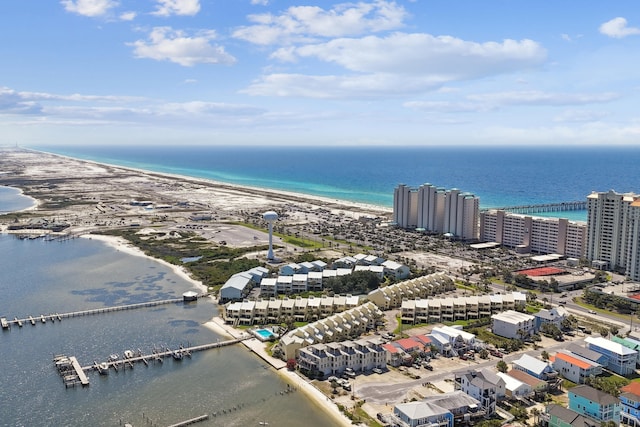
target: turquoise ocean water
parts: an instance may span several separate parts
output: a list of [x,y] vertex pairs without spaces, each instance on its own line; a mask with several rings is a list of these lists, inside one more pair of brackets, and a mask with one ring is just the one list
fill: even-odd
[[[415,186],[426,183],[446,188],[456,188],[477,195],[483,208],[584,200],[591,191],[597,191],[640,192],[640,150],[633,147],[547,147],[543,148],[473,147],[308,147],[204,147],[196,146],[174,147],[88,147],[40,147],[46,151],[112,164],[203,178],[244,185],[290,191],[388,207],[392,207],[393,189],[400,183]],[[573,219],[584,220],[586,216],[584,212],[566,214]]]

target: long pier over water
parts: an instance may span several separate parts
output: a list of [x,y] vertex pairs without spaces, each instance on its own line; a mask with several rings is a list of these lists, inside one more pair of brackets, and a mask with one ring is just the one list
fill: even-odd
[[543,213],[552,212],[572,211],[587,210],[587,201],[572,201],[570,202],[566,202],[542,204],[523,205],[517,206],[512,206],[482,209],[483,211],[492,210],[501,210],[514,213],[525,214]]
[[[182,297],[164,300],[151,301],[140,303],[83,310],[65,313],[57,313],[45,315],[33,316],[29,316],[26,318],[18,319],[17,317],[12,320],[2,317],[1,325],[3,329],[10,329],[12,325],[17,325],[21,327],[26,323],[30,323],[35,326],[38,323],[43,323],[59,321],[65,318],[69,318],[113,312],[118,311],[128,310],[174,303],[189,302],[186,298]],[[197,294],[196,299],[210,295],[207,293]]]

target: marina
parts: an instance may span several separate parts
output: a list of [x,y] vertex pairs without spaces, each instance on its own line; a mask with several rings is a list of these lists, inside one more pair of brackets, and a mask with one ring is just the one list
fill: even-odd
[[136,363],[142,363],[147,367],[150,360],[154,362],[162,363],[164,358],[173,357],[174,360],[181,360],[185,357],[190,357],[193,352],[201,351],[228,346],[239,343],[248,337],[244,338],[234,339],[187,347],[181,346],[176,349],[165,348],[161,349],[154,348],[150,354],[143,354],[142,350],[138,349],[135,353],[131,350],[125,350],[122,360],[118,354],[111,354],[107,361],[100,362],[94,361],[92,365],[85,366],[81,366],[75,356],[58,355],[54,356],[53,362],[63,380],[65,387],[73,387],[77,385],[88,386],[89,382],[86,372],[96,371],[101,375],[108,375],[110,368],[117,372],[120,369],[133,368]]

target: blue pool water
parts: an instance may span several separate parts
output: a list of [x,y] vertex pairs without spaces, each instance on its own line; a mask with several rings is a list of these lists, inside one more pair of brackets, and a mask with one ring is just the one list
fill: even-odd
[[254,331],[264,339],[267,340],[273,338],[274,335],[273,334],[270,330],[264,329],[257,329],[259,330]]

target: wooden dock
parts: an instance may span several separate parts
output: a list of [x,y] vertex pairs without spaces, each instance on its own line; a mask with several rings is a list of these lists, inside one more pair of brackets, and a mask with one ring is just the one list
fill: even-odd
[[190,357],[193,352],[207,350],[214,348],[218,348],[239,343],[243,339],[230,339],[232,340],[221,341],[188,347],[180,347],[176,349],[164,348],[166,349],[154,349],[152,353],[143,355],[140,349],[131,357],[118,358],[117,360],[108,360],[102,363],[94,361],[91,365],[80,368],[84,371],[100,371],[101,367],[106,366],[108,370],[112,368],[116,371],[121,368],[125,369],[128,367],[133,368],[134,364],[140,362],[148,365],[150,361],[162,362],[165,358],[170,357],[181,359],[184,357]]
[[204,421],[209,419],[209,416],[210,415],[207,414],[187,420],[174,424],[170,425],[169,427],[181,427]]
[[[152,307],[160,305],[185,302],[183,297],[164,300],[151,301],[140,303],[83,310],[65,313],[57,313],[45,315],[41,315],[35,318],[30,315],[28,317],[20,319],[16,317],[14,320],[8,320],[4,317],[0,318],[2,329],[9,329],[14,324],[21,325],[28,322],[35,326],[38,318],[41,323],[45,324],[49,321],[53,322],[58,321],[62,321],[62,319],[107,313],[148,307]],[[197,299],[210,295],[207,293],[198,294]]]

